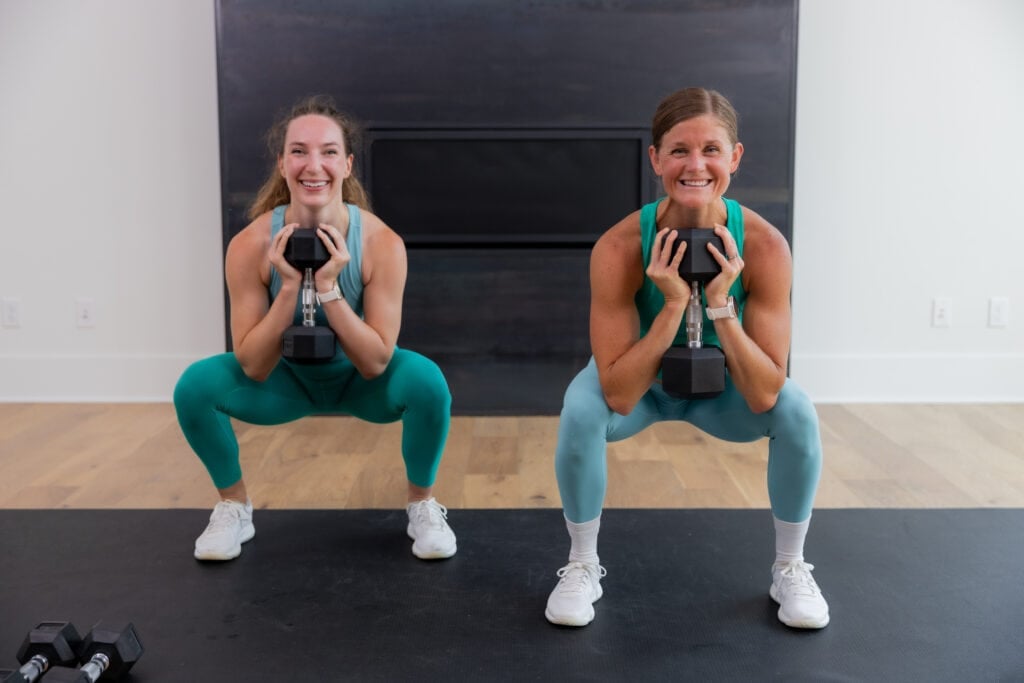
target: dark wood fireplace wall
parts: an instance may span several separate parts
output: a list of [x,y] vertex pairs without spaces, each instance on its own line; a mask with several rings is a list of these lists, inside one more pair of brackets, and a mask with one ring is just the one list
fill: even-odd
[[407,240],[409,273],[400,345],[420,351],[440,363],[451,385],[455,414],[558,414],[565,386],[588,359],[589,250],[597,236],[617,219],[661,193],[646,161],[651,113],[665,94],[694,84],[722,91],[737,107],[746,153],[729,195],[765,215],[791,239],[797,0],[569,0],[559,1],[453,0],[427,3],[410,0],[291,0],[220,0],[216,1],[224,246],[246,224],[245,213],[270,165],[261,137],[278,114],[303,95],[327,92],[365,128],[364,145],[357,150],[357,171],[370,191],[376,212]]

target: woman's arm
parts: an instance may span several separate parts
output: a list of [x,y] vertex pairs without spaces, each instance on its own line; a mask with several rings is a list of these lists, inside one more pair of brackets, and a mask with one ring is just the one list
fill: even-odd
[[[744,208],[745,241],[743,258],[723,265],[723,273],[707,284],[706,293],[709,307],[724,307],[731,278],[726,285],[726,268],[741,269],[745,289],[748,294],[741,325],[736,318],[713,320],[732,380],[753,412],[760,413],[773,408],[786,378],[791,335],[791,318],[790,295],[792,275],[792,259],[788,244],[780,232],[755,213]],[[735,242],[726,241],[727,252],[735,253]],[[716,228],[716,233],[728,235],[724,228]]]
[[[364,246],[362,279],[364,283],[363,306],[363,318],[359,317],[343,298],[323,304],[323,310],[346,355],[364,378],[371,379],[383,373],[392,357],[401,326],[402,304],[407,274],[407,259],[404,243],[398,235],[371,213],[363,211]],[[347,264],[349,255],[339,232],[329,226],[323,225],[338,246],[328,245],[328,250],[332,252],[332,261],[316,272],[317,289],[324,292],[336,279],[340,269],[334,270],[332,265],[342,261]]]
[[[606,403],[615,413],[628,414],[656,379],[663,354],[671,346],[683,318],[690,290],[677,271],[686,246],[681,246],[673,259],[669,259],[674,234],[665,229],[657,234],[650,262],[644,270],[638,213],[629,217],[608,231],[596,243],[591,256],[591,300],[590,329],[591,345]],[[665,297],[665,305],[655,318],[647,334],[641,340],[639,318],[634,298],[643,283],[645,271]]]
[[[225,272],[230,304],[230,323],[234,353],[246,375],[257,381],[264,381],[280,360],[282,335],[293,322],[295,306],[301,283],[301,275],[284,260],[283,255],[286,242],[295,225],[284,226],[271,244],[270,237],[269,214],[259,218],[235,236],[229,244],[226,255]],[[272,261],[278,269],[281,280],[281,289],[273,304],[269,306],[269,266]]]

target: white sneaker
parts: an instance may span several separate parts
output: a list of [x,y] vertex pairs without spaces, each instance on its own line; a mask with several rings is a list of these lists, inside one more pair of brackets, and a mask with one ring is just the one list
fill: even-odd
[[818,629],[825,627],[829,622],[829,608],[819,588],[811,574],[814,567],[800,559],[787,562],[773,564],[773,581],[769,592],[772,599],[779,603],[778,617],[784,624],[795,628]]
[[412,551],[415,556],[421,559],[442,559],[452,557],[457,551],[456,537],[446,521],[447,509],[432,497],[426,500],[414,502],[407,505],[408,522],[407,534],[413,540]]
[[252,507],[251,502],[242,503],[229,500],[222,500],[213,509],[208,526],[195,542],[194,558],[201,560],[228,560],[238,557],[241,552],[241,544],[254,538],[254,527],[252,523]]
[[593,620],[595,615],[593,603],[602,597],[603,593],[599,580],[607,574],[605,568],[599,565],[579,562],[571,562],[557,571],[560,580],[548,598],[544,616],[553,624],[569,626],[585,626]]

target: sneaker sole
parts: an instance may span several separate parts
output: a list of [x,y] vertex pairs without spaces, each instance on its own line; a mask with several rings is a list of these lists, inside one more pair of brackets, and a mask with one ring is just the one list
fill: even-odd
[[562,616],[563,617],[556,617],[549,611],[545,608],[545,618],[552,624],[561,626],[582,627],[587,625],[592,622],[595,617],[595,610],[591,607],[588,616],[574,618]]
[[209,561],[225,561],[237,558],[241,553],[241,545],[254,537],[255,530],[253,525],[249,524],[246,528],[243,529],[242,536],[239,543],[226,553],[206,552],[200,552],[198,549],[194,550],[194,558],[198,560]]
[[801,620],[797,619],[793,619],[784,613],[780,601],[777,596],[777,592],[774,583],[770,588],[769,595],[780,607],[777,614],[779,620],[784,624],[792,628],[807,629],[820,629],[826,627],[829,623],[831,617],[827,614],[821,619],[816,619],[808,618]]
[[446,559],[455,555],[457,551],[457,543],[453,543],[453,545],[447,548],[425,551],[417,547],[417,542],[411,531],[411,526],[407,526],[407,536],[414,541],[412,548],[412,552],[417,558],[426,560],[441,559]]
[[455,555],[457,550],[457,546],[450,549],[437,550],[425,552],[419,551],[416,547],[414,542],[412,552],[417,558],[425,560],[446,559]]

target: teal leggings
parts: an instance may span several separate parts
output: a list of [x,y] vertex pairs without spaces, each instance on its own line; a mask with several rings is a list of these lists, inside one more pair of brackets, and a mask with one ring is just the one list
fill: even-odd
[[784,522],[801,522],[809,518],[821,470],[822,452],[816,411],[808,396],[790,380],[786,380],[775,407],[761,414],[753,413],[729,378],[723,393],[711,399],[691,400],[676,399],[666,394],[659,384],[654,384],[628,416],[613,413],[604,400],[595,363],[592,358],[590,364],[575,377],[566,391],[560,419],[556,459],[556,475],[566,518],[577,524],[598,518],[602,508],[607,485],[606,444],[633,436],[656,422],[671,420],[685,421],[722,440],[733,442],[750,442],[765,437],[769,438],[767,477],[768,492],[773,514]]
[[451,396],[443,373],[434,362],[412,351],[397,348],[385,372],[372,380],[362,378],[348,359],[339,359],[323,365],[294,365],[282,360],[264,382],[254,381],[245,375],[233,353],[224,353],[197,362],[186,369],[175,387],[174,402],[179,423],[188,442],[204,464],[218,490],[226,488],[242,480],[238,443],[229,418],[260,425],[277,425],[315,414],[346,414],[377,424],[391,423],[401,419],[403,424],[402,449],[408,480],[417,487],[433,486],[449,430]]

